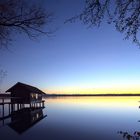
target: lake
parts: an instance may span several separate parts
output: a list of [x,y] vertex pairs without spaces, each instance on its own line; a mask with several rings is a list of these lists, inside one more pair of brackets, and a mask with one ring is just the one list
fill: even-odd
[[[4,122],[0,120],[0,139],[3,140],[31,140],[29,139],[38,140],[44,139],[49,140],[126,140],[139,140],[140,128],[140,108],[139,110],[140,102],[140,97],[58,97],[54,98],[49,98],[45,99],[45,108],[43,109],[32,110],[32,112],[28,110],[18,113],[18,115],[15,113],[13,117],[7,118]],[[0,115],[2,113],[0,109]]]

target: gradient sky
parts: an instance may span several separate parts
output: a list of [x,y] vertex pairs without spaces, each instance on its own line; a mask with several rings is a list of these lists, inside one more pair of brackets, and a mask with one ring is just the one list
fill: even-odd
[[68,18],[80,12],[84,5],[81,0],[42,0],[44,7],[50,11],[54,12],[55,16],[52,24],[48,28],[53,29],[57,28],[57,30],[52,37],[41,36],[37,41],[32,41],[23,35],[15,36],[15,40],[11,46],[9,46],[9,50],[5,49],[0,50],[0,68],[1,68],[7,71],[7,75],[3,81],[0,85],[0,88],[2,92],[13,85],[17,82],[21,82],[29,84],[37,87],[48,93],[140,93],[140,49],[134,44],[129,40],[123,40],[124,36],[115,30],[114,26],[103,23],[100,28],[88,28],[80,22],[64,24],[64,21]]

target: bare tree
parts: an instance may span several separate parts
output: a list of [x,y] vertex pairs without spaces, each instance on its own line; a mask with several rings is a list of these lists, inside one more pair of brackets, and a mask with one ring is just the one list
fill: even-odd
[[36,4],[30,1],[26,0],[1,0],[0,3],[0,46],[3,47],[3,46],[6,47],[12,40],[13,33],[24,33],[31,39],[33,39],[37,37],[41,34],[49,35],[51,32],[43,29],[44,25],[45,25],[51,22],[52,18],[52,14],[48,12],[36,3]]
[[138,44],[139,45],[140,45],[139,38],[138,39],[140,24],[140,0],[85,0],[85,7],[83,11],[79,15],[75,16],[70,19],[68,19],[68,21],[73,22],[78,19],[82,21],[83,23],[88,25],[89,27],[94,26],[100,26],[100,25],[103,21],[107,21],[108,24],[114,23],[115,26],[118,31],[125,34],[125,39],[127,39],[132,38],[133,42]]

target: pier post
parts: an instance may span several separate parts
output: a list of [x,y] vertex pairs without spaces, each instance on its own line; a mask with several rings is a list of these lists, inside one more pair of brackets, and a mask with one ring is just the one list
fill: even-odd
[[4,118],[4,97],[2,100],[2,115]]
[[17,104],[17,110],[19,110],[19,104]]
[[10,114],[11,110],[10,106],[11,107],[9,103],[9,116]]
[[2,106],[2,117],[4,117],[4,103]]
[[11,102],[11,112],[13,112],[13,104]]

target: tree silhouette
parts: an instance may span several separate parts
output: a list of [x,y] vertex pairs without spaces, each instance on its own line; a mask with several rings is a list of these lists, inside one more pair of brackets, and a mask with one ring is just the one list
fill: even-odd
[[138,131],[136,131],[132,134],[131,134],[127,132],[119,131],[118,134],[121,134],[123,138],[123,139],[132,140],[139,140],[140,138],[140,132]]
[[131,38],[133,41],[133,42],[138,44],[139,46],[140,44],[139,39],[138,39],[140,24],[140,0],[99,0],[85,0],[85,7],[81,14],[75,16],[69,19],[68,20],[68,21],[73,22],[78,19],[82,21],[83,23],[88,25],[89,27],[94,26],[100,26],[100,25],[103,21],[107,21],[108,24],[114,23],[115,26],[118,31],[125,34],[125,39],[127,39]]
[[52,14],[48,12],[40,5],[40,7],[36,2],[36,4],[30,1],[24,0],[1,0],[0,3],[0,46],[3,47],[3,46],[5,47],[12,41],[13,37],[13,33],[20,33],[18,34],[25,33],[30,39],[34,39],[37,37],[41,34],[49,35],[52,32],[44,30],[46,31],[44,31],[43,26],[51,22],[52,18]]

